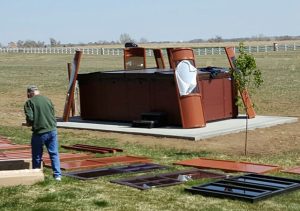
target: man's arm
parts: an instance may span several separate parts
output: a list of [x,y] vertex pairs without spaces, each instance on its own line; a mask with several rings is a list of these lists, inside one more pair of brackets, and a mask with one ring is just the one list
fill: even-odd
[[33,111],[30,105],[30,103],[31,102],[27,101],[24,106],[24,111],[26,118],[26,126],[32,126],[33,124]]

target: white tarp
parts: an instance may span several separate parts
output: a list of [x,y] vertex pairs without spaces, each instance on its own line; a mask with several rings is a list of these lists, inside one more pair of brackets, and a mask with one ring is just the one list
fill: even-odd
[[182,60],[177,66],[175,72],[177,83],[178,88],[180,96],[185,95],[187,95],[193,92],[193,91],[197,86],[197,70],[189,61],[185,60]]

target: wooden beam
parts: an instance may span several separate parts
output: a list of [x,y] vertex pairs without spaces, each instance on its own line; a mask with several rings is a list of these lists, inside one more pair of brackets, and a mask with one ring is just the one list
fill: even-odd
[[[251,102],[250,96],[247,90],[246,89],[242,90],[241,89],[239,90],[245,109],[246,109],[246,113],[248,117],[249,118],[253,118],[256,116],[255,109],[254,111],[252,100]],[[233,71],[237,71],[237,69],[234,63],[235,59],[236,59],[234,49],[234,47],[225,47],[225,51],[228,58],[229,64]]]

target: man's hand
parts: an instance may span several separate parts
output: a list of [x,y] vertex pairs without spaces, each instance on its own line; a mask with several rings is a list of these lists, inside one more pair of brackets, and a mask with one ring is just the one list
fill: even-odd
[[26,126],[29,127],[33,125],[28,122],[25,123],[24,121],[22,124],[22,126]]

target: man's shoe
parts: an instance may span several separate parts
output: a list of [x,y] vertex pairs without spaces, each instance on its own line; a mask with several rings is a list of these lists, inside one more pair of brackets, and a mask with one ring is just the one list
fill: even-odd
[[61,181],[61,177],[55,177],[56,182],[57,181]]

